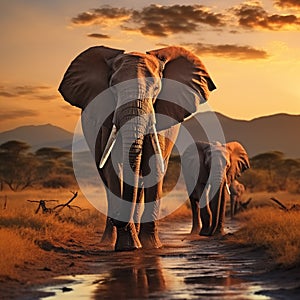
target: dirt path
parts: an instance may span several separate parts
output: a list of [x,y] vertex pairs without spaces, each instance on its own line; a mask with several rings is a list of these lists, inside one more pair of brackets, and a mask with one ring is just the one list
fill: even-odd
[[[265,273],[268,262],[262,251],[254,251],[248,248],[238,248],[227,243],[225,238],[201,238],[188,236],[190,225],[186,222],[175,221],[161,222],[160,229],[164,248],[152,251],[140,250],[133,252],[122,252],[117,253],[107,249],[101,249],[89,255],[78,255],[76,260],[73,255],[69,257],[77,264],[84,266],[79,274],[78,270],[71,276],[62,277],[53,284],[53,278],[49,281],[52,285],[38,288],[34,286],[30,294],[25,293],[17,299],[31,299],[52,295],[48,300],[53,299],[146,299],[267,299],[299,299],[299,275],[295,274],[293,279],[288,280],[288,271]],[[236,230],[236,223],[227,221],[227,233]]]

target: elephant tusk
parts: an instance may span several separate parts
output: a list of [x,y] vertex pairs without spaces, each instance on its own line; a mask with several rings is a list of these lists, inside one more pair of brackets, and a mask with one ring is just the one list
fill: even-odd
[[209,199],[209,195],[211,188],[211,184],[208,184],[207,187],[206,191],[206,195],[207,199]]
[[229,190],[229,186],[226,182],[226,188],[229,195],[231,195],[230,188]]
[[157,131],[155,126],[154,123],[152,127],[153,133],[152,142],[155,153],[158,154],[158,161],[161,171],[164,175],[165,172],[165,169],[164,162],[160,146],[159,142],[158,137]]
[[104,166],[112,150],[116,140],[117,133],[117,129],[115,125],[113,125],[111,133],[109,137],[103,153],[99,164],[99,168],[102,169]]

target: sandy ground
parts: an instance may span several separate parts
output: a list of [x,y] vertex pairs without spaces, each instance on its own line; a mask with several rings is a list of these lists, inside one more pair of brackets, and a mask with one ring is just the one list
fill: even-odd
[[[171,221],[160,221],[160,235],[165,247],[157,250],[140,250],[132,252],[114,252],[111,247],[103,247],[100,243],[101,233],[96,231],[94,236],[85,236],[77,240],[71,239],[65,244],[53,244],[48,241],[40,241],[40,247],[44,250],[45,256],[42,261],[26,262],[19,269],[22,280],[13,280],[9,278],[0,278],[0,299],[40,299],[47,296],[53,296],[48,299],[182,299],[299,299],[300,291],[300,268],[287,270],[274,269],[273,263],[266,255],[262,249],[256,249],[245,247],[239,247],[228,242],[226,236],[218,238],[189,237],[190,223],[175,219]],[[231,235],[238,224],[229,221],[226,225],[226,230]],[[70,275],[60,279],[56,277]],[[79,288],[85,285],[85,291]]]

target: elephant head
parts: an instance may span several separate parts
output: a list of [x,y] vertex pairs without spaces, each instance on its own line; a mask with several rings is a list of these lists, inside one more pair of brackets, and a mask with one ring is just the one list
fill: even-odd
[[[211,225],[208,234],[211,235],[217,232],[221,232],[223,229],[223,224],[225,216],[225,209],[226,199],[230,195],[229,187],[232,181],[241,175],[242,172],[250,167],[248,156],[246,151],[240,143],[236,142],[229,142],[224,145],[217,143],[211,144],[205,155],[205,162],[210,171],[210,175],[208,179],[208,184],[210,187],[210,203],[209,203],[212,216]],[[200,233],[206,235],[207,233],[205,228],[203,228]]]
[[[183,156],[183,164],[189,166],[187,170],[183,169],[186,183],[192,204],[194,206],[194,200],[199,201],[202,226],[200,233],[202,235],[213,235],[215,232],[222,231],[225,211],[225,203],[227,195],[229,192],[229,186],[233,180],[237,177],[246,169],[250,167],[247,153],[241,144],[237,142],[231,142],[224,145],[218,142],[213,143],[201,142],[196,142],[197,150],[197,154],[194,147],[188,147]],[[196,171],[200,174],[192,173],[192,164],[199,159],[201,169]],[[197,224],[196,209],[193,210],[193,228],[199,228],[200,225]],[[195,155],[199,156],[195,159]]]
[[[96,154],[95,160],[98,165],[101,157],[108,156],[117,131],[121,134],[122,145],[123,181],[122,198],[132,203],[130,209],[120,209],[120,214],[113,223],[118,227],[126,227],[132,218],[136,198],[139,176],[141,172],[141,158],[145,134],[153,135],[153,149],[158,165],[161,155],[156,131],[183,121],[189,115],[195,112],[201,102],[206,101],[210,92],[215,88],[214,84],[199,58],[184,48],[178,47],[168,47],[143,53],[132,52],[126,53],[122,50],[114,49],[102,46],[96,46],[88,49],[75,58],[67,70],[61,83],[59,89],[65,100],[74,105],[81,108],[85,111],[92,105],[93,100],[97,100],[98,95],[109,88],[109,97],[103,100],[100,96],[100,103],[96,112],[92,111],[91,116],[82,119],[84,135],[91,135],[85,122],[90,122],[92,117],[99,118],[104,109],[100,109],[103,101],[103,108],[110,106],[112,114],[101,123],[113,132],[108,141],[108,146],[102,148],[99,154],[95,148],[94,139],[89,145],[92,152]],[[182,99],[176,104],[171,103],[169,93],[172,93],[168,80],[177,82],[181,85],[186,87],[181,93]],[[167,116],[173,121],[164,123],[162,118],[156,118],[154,113]],[[190,101],[185,105],[180,105],[180,101]],[[169,101],[164,101],[167,94]],[[178,92],[173,98],[178,98]],[[94,135],[98,135],[98,130]],[[101,167],[105,165],[105,160]]]
[[246,209],[251,201],[251,198],[249,198],[246,202],[242,202],[242,197],[245,191],[245,186],[241,183],[236,180],[235,180],[231,182],[230,187],[230,214],[232,219],[236,213],[237,214],[238,211],[242,211]]

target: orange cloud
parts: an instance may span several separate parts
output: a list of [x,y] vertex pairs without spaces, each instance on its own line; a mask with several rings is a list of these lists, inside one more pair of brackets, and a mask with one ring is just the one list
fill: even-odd
[[139,10],[121,8],[117,8],[109,6],[103,6],[97,9],[93,9],[87,12],[81,13],[71,20],[73,24],[80,25],[87,25],[104,24],[109,20],[119,20],[120,23],[114,25],[119,25],[123,30],[132,31],[138,31],[144,35],[155,36],[167,36],[171,34],[182,33],[191,33],[196,31],[199,29],[199,25],[205,25],[213,27],[220,27],[225,25],[223,19],[225,16],[219,13],[215,13],[206,7],[199,5],[180,5],[164,6],[152,4]]
[[171,34],[182,33],[191,33],[196,31],[199,29],[199,25],[206,25],[216,27],[220,27],[224,25],[224,20],[223,22],[224,15],[219,13],[215,13],[208,9],[208,8],[201,5],[183,5],[163,6],[153,4],[147,7],[146,7],[139,11],[135,10],[126,22],[126,23],[131,24],[132,28],[139,30],[143,35],[162,36],[167,36]]
[[105,34],[95,33],[90,33],[92,34],[88,34],[87,36],[92,38],[105,39],[110,39],[110,36]]
[[112,6],[104,5],[106,6],[102,6],[99,8],[89,10],[91,11],[81,13],[79,14],[71,20],[72,23],[78,25],[87,25],[102,24],[109,20],[113,20],[122,19],[129,17],[131,14],[132,10],[130,9],[111,7]]
[[50,100],[57,99],[59,96],[57,92],[55,93],[52,87],[48,86],[39,86],[27,85],[23,85],[21,86],[11,86],[3,87],[5,86],[0,86],[0,98],[15,98],[24,97],[32,99],[43,100]]
[[286,8],[300,8],[300,4],[299,0],[275,0],[275,5],[279,6],[277,7]]
[[29,117],[34,117],[39,115],[36,111],[28,109],[22,109],[18,110],[14,110],[10,111],[4,110],[1,112],[0,113],[0,117],[2,121],[6,121],[9,120],[22,118]]
[[225,44],[217,45],[209,44],[198,43],[194,44],[186,44],[190,46],[197,55],[201,56],[204,54],[208,55],[212,55],[220,57],[241,60],[265,59],[269,57],[268,53],[266,51],[258,49],[248,46],[243,46],[231,44]]
[[[105,27],[109,22],[110,26],[120,27],[122,30],[139,32],[144,35],[160,37],[166,37],[171,35],[180,33],[187,34],[199,32],[206,30],[214,30],[227,31],[233,33],[238,28],[250,30],[257,30],[262,29],[275,31],[276,30],[289,30],[291,31],[300,29],[300,18],[295,14],[271,14],[266,11],[259,2],[255,1],[251,3],[244,3],[229,9],[222,12],[214,12],[213,9],[202,5],[172,5],[168,6],[153,4],[138,10],[108,6],[102,6],[79,14],[71,20],[73,24],[84,26],[89,25],[100,25]],[[277,7],[300,7],[299,0],[274,0]],[[103,38],[107,38],[106,36],[96,35],[90,37]]]
[[[244,28],[256,30],[257,29],[264,29],[273,31],[282,30],[300,30],[300,18],[295,15],[291,14],[288,15],[270,14],[258,3],[253,3],[251,4],[245,3],[236,7],[231,10],[238,19],[238,24]],[[284,1],[276,1],[282,3]]]

